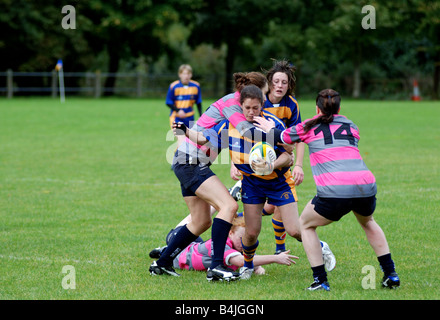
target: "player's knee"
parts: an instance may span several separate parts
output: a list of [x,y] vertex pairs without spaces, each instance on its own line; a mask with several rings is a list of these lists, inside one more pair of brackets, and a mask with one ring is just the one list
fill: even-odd
[[235,215],[238,210],[239,207],[236,201],[235,200],[233,201],[228,201],[228,202],[225,206],[225,210],[233,215]]
[[203,228],[205,232],[207,230],[211,227],[212,223],[212,220],[210,219],[208,220],[206,220],[202,221],[201,225],[200,226],[202,230]]
[[296,228],[292,228],[294,229],[287,230],[288,235],[294,238],[299,241],[301,241],[301,234],[300,229]]

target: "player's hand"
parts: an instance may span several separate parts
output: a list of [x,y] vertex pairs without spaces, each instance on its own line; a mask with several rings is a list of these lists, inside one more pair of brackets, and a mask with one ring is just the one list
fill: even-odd
[[261,158],[257,158],[256,160],[252,161],[252,163],[250,163],[251,168],[256,172],[267,172],[271,173],[273,171],[274,167],[274,165],[269,163]]
[[287,265],[289,266],[296,263],[297,262],[292,259],[299,259],[299,257],[288,254],[290,253],[290,250],[286,251],[281,253],[277,255],[277,263],[280,264]]
[[254,121],[256,121],[256,123],[254,123],[255,126],[261,129],[266,132],[268,132],[273,128],[275,127],[275,122],[271,119],[266,119],[262,117],[254,117]]
[[264,275],[265,273],[265,269],[261,266],[256,266],[254,269],[254,274],[259,275]]
[[240,171],[237,169],[233,163],[231,163],[230,174],[231,179],[235,180],[236,181],[240,180],[242,175]]
[[173,122],[173,131],[174,135],[178,136],[179,135],[186,135],[188,130],[187,126],[182,122]]
[[292,170],[292,175],[296,186],[300,185],[303,182],[304,176],[303,168],[301,166],[297,165],[295,165]]

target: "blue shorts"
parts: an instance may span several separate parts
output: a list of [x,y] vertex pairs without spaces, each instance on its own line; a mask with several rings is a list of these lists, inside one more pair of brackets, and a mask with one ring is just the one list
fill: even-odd
[[212,171],[209,166],[201,164],[181,164],[177,163],[173,165],[173,170],[180,182],[183,197],[192,196],[196,196],[195,192],[200,186],[204,182],[210,177],[215,175]]
[[315,205],[314,210],[319,214],[325,218],[332,221],[338,221],[345,215],[351,211],[353,211],[362,216],[368,216],[372,215],[375,210],[376,204],[376,198],[375,196],[360,198],[323,198],[316,195],[312,200],[311,203]]
[[291,185],[286,181],[281,179],[265,180],[252,176],[245,176],[244,174],[242,182],[242,202],[246,204],[261,204],[267,201],[268,203],[276,206],[280,206],[296,202],[296,198],[292,192]]

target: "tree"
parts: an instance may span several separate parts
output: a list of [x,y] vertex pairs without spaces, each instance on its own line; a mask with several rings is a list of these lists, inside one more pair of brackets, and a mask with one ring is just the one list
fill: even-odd
[[[109,58],[108,67],[108,72],[114,73],[119,70],[121,58],[136,57],[141,54],[152,57],[157,57],[167,49],[166,36],[166,28],[172,23],[178,21],[178,15],[176,11],[173,7],[173,1],[123,0],[92,0],[80,5],[81,12],[87,17],[93,26],[90,31],[86,36],[94,52],[98,53],[102,50],[106,50]],[[110,89],[114,87],[116,79],[115,77],[107,77],[105,87]],[[113,94],[113,90],[109,90],[104,94],[109,95]]]
[[239,0],[209,1],[205,0],[201,4],[199,9],[196,14],[193,30],[189,40],[190,44],[194,46],[203,43],[209,43],[218,48],[225,43],[227,49],[225,67],[225,87],[227,92],[230,92],[231,77],[234,70],[234,63],[241,50],[245,47],[244,40],[247,38],[253,39],[254,43],[259,43],[267,35],[270,19],[275,13],[282,14],[282,5],[284,1],[278,0],[271,1],[261,0]]

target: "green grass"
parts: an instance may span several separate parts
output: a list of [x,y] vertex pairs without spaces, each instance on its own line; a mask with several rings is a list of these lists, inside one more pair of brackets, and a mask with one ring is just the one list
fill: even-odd
[[[390,291],[380,289],[381,273],[376,258],[355,218],[350,214],[339,222],[317,230],[320,237],[329,243],[338,260],[336,269],[329,274],[332,292],[310,292],[303,290],[312,282],[311,271],[301,244],[291,238],[287,238],[287,247],[301,259],[292,267],[272,265],[266,267],[267,275],[254,277],[248,282],[207,284],[204,273],[182,271],[181,278],[151,277],[148,272],[150,250],[164,243],[165,236],[188,212],[180,193],[179,184],[164,156],[173,151],[173,142],[166,136],[169,130],[167,109],[162,100],[104,99],[69,99],[63,106],[56,100],[15,98],[0,101],[0,299],[183,299],[196,300],[219,299],[290,299],[384,300],[389,299],[439,299],[439,232],[440,184],[439,179],[440,147],[440,102],[344,101],[341,113],[348,116],[359,126],[361,135],[360,148],[362,156],[376,177],[378,185],[378,204],[375,217],[386,233],[402,284],[400,290]],[[298,189],[300,211],[316,191],[306,155],[305,181]],[[264,218],[258,254],[270,254],[275,250],[270,218]],[[376,290],[365,290],[361,287],[364,265],[374,265],[377,275]],[[64,265],[73,265],[76,273],[76,290],[66,290],[61,287]],[[215,164],[213,169],[227,186],[232,185],[227,164]],[[303,119],[311,117],[315,111],[313,101],[300,101]],[[202,236],[208,239],[210,231]]]

